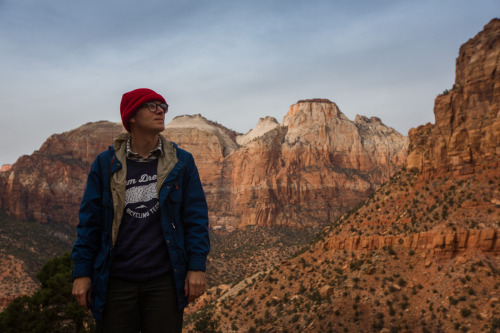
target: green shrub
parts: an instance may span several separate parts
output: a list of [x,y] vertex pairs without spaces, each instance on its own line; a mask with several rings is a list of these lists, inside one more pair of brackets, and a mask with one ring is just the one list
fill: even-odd
[[41,283],[41,289],[32,296],[24,296],[16,298],[0,315],[0,332],[8,333],[21,332],[86,332],[94,330],[94,322],[90,314],[85,312],[77,303],[71,293],[72,289],[72,261],[69,252],[59,257],[52,259],[45,264],[37,275],[37,277]]
[[466,307],[464,309],[463,307],[460,311],[461,314],[463,318],[470,316],[471,312],[472,313],[470,309]]

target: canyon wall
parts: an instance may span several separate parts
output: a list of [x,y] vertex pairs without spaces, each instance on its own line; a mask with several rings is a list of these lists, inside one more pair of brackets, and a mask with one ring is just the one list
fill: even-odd
[[456,175],[465,174],[472,174],[485,165],[491,163],[497,167],[500,154],[500,54],[500,20],[495,19],[485,26],[484,30],[461,46],[456,63],[456,78],[452,89],[436,97],[434,110],[435,118],[435,124],[427,124],[409,131],[410,146],[407,164],[409,168],[417,168],[426,172],[450,172]]

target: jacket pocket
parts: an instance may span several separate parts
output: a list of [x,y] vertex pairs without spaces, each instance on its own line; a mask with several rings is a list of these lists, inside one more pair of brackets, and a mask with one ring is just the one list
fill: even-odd
[[183,192],[181,188],[175,188],[171,190],[168,197],[173,203],[181,203],[183,200]]

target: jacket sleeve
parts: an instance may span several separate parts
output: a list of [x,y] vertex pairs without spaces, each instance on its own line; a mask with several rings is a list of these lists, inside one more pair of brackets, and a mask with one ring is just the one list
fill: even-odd
[[79,223],[77,227],[77,238],[72,250],[72,258],[74,263],[73,274],[73,278],[81,277],[85,276],[92,277],[94,260],[100,247],[102,227],[102,209],[103,211],[102,199],[103,177],[100,171],[99,162],[101,156],[98,156],[92,165],[91,170],[88,176],[86,185],[79,212]]
[[185,190],[183,191],[184,199],[182,211],[182,215],[185,237],[185,247],[188,261],[187,266],[188,271],[206,271],[206,259],[210,249],[209,232],[208,208],[198,171],[193,158],[191,154],[188,154],[183,186]]

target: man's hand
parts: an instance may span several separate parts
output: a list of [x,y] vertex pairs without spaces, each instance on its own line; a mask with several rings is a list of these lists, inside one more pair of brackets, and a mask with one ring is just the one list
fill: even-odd
[[72,294],[76,299],[79,305],[83,307],[87,311],[89,310],[89,306],[91,303],[91,290],[92,282],[90,277],[79,277],[74,280],[73,285]]
[[187,276],[185,282],[185,297],[189,297],[189,301],[192,301],[203,294],[206,289],[206,285],[205,272],[201,271],[188,271]]

